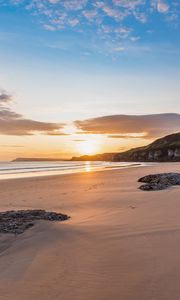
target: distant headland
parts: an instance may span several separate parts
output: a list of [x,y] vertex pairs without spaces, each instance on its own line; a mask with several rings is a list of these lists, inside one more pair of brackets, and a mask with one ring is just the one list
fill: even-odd
[[14,162],[31,162],[35,161],[36,162],[51,161],[68,161],[67,159],[63,159],[59,158],[60,159],[56,158],[36,158],[30,157],[32,158],[26,158],[21,157],[17,158],[11,161]]

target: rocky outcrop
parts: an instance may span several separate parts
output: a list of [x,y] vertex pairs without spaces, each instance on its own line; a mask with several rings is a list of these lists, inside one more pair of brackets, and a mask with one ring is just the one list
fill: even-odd
[[162,174],[158,174],[148,175],[139,179],[138,182],[140,182],[147,183],[142,185],[139,188],[142,190],[148,191],[153,190],[162,190],[168,188],[169,186],[176,185],[180,185],[180,173],[160,173]]
[[59,213],[52,212],[48,212],[44,210],[20,210],[16,211],[11,211],[1,212],[0,215],[0,233],[7,233],[20,234],[24,232],[27,229],[33,226],[34,226],[34,222],[38,220],[57,221],[63,221],[68,219],[69,218],[67,215]]
[[122,153],[115,154],[113,160],[116,161],[132,161],[153,162],[180,161],[180,133],[176,133],[157,140],[149,145],[148,146],[136,148]]

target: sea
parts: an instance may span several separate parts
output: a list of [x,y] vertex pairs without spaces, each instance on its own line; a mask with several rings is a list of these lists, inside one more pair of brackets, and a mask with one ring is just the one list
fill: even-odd
[[84,172],[102,171],[107,170],[127,168],[132,167],[142,166],[145,164],[141,163],[120,162],[116,162],[84,161],[44,161],[42,162],[33,161],[29,162],[0,162],[0,180],[5,179],[22,178],[27,177],[48,176],[53,175],[68,174]]

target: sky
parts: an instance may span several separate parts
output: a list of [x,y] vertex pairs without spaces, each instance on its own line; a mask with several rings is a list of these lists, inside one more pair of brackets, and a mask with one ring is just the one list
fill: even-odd
[[133,147],[145,145],[162,136],[180,131],[180,13],[180,0],[134,0],[130,1],[124,0],[91,0],[0,0],[0,160],[9,160],[18,157],[35,157],[68,158],[85,154],[91,154],[109,152],[121,152]]

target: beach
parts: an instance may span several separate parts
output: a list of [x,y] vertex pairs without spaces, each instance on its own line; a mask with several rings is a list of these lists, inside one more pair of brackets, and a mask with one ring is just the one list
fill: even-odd
[[168,299],[179,300],[180,290],[179,278],[180,274],[180,187],[173,187],[160,191],[142,191],[137,188],[141,185],[136,181],[141,177],[149,174],[165,172],[180,172],[180,163],[163,163],[152,166],[146,166],[96,172],[86,172],[64,175],[0,180],[0,211],[19,209],[43,209],[67,214],[72,218],[63,222],[55,222],[41,221],[21,235],[0,234],[0,300],[60,300],[170,300]]

